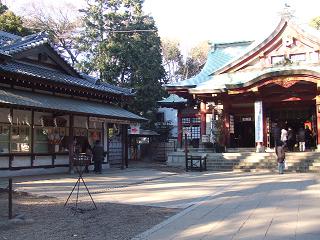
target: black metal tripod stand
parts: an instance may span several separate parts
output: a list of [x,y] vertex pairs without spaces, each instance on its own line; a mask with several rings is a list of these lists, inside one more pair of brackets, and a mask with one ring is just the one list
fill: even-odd
[[77,187],[76,198],[76,206],[75,210],[78,211],[78,207],[79,191],[81,182],[83,183],[90,197],[92,202],[94,205],[95,209],[97,209],[97,207],[86,184],[82,176],[84,170],[91,162],[91,155],[83,154],[77,154],[73,156],[73,166],[75,166],[76,170],[77,171],[79,175],[77,180],[65,203],[64,206],[66,206],[68,202],[76,187]]

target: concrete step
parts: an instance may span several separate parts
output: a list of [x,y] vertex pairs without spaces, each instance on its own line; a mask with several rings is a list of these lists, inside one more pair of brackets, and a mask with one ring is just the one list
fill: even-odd
[[229,148],[228,147],[227,152],[232,153],[247,152],[254,152],[257,150],[254,148]]

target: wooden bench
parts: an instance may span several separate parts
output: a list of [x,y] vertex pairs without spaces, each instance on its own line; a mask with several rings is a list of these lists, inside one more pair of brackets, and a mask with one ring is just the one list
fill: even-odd
[[191,171],[193,170],[202,172],[207,170],[207,157],[205,156],[194,156],[188,155],[186,158],[186,171]]

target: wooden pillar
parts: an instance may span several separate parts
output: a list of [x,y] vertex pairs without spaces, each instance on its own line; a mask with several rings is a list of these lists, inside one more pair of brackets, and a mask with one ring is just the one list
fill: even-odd
[[31,156],[31,167],[33,167],[34,163],[35,156],[34,153],[34,110],[31,110],[31,121],[30,125],[31,131],[30,140],[31,144],[30,148],[31,152],[30,150]]
[[226,147],[229,147],[230,145],[230,104],[227,102],[223,104],[223,114],[224,120],[223,118],[224,124],[223,122],[224,128],[224,137],[223,142]]
[[122,154],[121,169],[124,169],[126,165],[127,157],[127,153],[126,155],[127,149],[126,139],[127,137],[127,125],[123,124],[121,126],[121,133],[122,131],[121,135],[122,149]]
[[125,159],[125,167],[128,168],[128,153],[129,149],[128,145],[129,147],[128,140],[128,125],[124,125],[125,131],[125,137],[124,141],[125,143],[125,157],[124,155]]
[[316,107],[317,123],[317,133],[316,131],[317,135],[317,151],[320,151],[320,95],[317,95],[316,98]]
[[182,118],[181,109],[178,109],[177,117],[178,119],[178,145],[181,149],[182,147],[182,139],[183,135],[182,122]]
[[73,132],[74,120],[74,116],[71,114],[69,118],[69,144],[68,142],[69,148],[69,173],[73,173],[73,162],[74,146],[74,136]]
[[9,159],[9,168],[11,171],[12,167],[12,163],[14,159],[14,154],[12,152],[12,134],[13,118],[13,108],[10,108],[10,115],[12,120],[9,130],[9,154],[10,152]]
[[267,117],[265,104],[263,104],[263,146],[266,147],[267,147],[267,133],[268,135],[267,130]]
[[200,119],[201,123],[200,128],[200,139],[201,141],[201,136],[206,134],[206,104],[203,102],[201,102],[200,105]]

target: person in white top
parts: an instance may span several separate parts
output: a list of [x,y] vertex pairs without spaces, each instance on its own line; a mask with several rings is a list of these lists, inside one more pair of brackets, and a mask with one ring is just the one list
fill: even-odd
[[285,147],[287,144],[287,134],[288,134],[286,129],[284,128],[282,128],[281,133],[281,137],[280,139],[284,144]]

